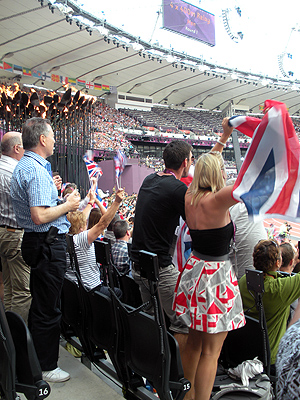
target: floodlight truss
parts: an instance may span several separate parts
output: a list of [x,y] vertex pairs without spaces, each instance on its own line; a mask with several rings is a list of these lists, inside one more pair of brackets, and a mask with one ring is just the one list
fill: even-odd
[[[229,14],[231,10],[227,8],[227,9],[222,10],[222,16],[223,24],[227,33],[231,39],[232,40],[236,43],[240,42],[243,38],[243,33],[241,32],[240,31],[235,34],[230,27],[230,21]],[[236,10],[238,15],[241,16],[241,12],[239,6]]]

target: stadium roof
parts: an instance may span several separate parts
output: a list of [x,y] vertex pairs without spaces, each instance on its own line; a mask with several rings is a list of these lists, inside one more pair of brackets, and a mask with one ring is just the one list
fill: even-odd
[[89,94],[98,96],[107,93],[107,89],[100,91],[100,87],[96,90],[94,84],[107,85],[123,92],[152,96],[154,103],[181,105],[212,110],[225,108],[230,101],[236,104],[247,106],[254,112],[259,112],[259,107],[267,98],[284,102],[289,109],[291,115],[297,114],[300,109],[299,82],[292,82],[287,79],[276,79],[248,73],[244,71],[230,71],[224,67],[203,62],[203,60],[144,42],[113,26],[104,20],[100,20],[82,10],[73,1],[13,0],[1,0],[0,59],[2,63],[0,72],[1,80],[19,81],[23,84],[32,84],[55,90],[63,89],[64,77],[77,83],[72,83],[75,88],[88,90]]

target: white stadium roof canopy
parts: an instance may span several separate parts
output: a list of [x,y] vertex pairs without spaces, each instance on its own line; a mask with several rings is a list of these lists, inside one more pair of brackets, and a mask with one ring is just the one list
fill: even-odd
[[[221,65],[209,64],[200,59],[144,42],[81,9],[73,1],[1,0],[0,54],[1,66],[6,65],[0,71],[1,80],[31,84],[55,90],[64,89],[61,82],[50,81],[52,75],[77,79],[90,83],[92,88],[94,83],[114,87],[117,91],[149,96],[153,96],[153,103],[181,105],[212,110],[225,108],[231,100],[236,105],[248,106],[251,111],[257,113],[264,100],[271,99],[283,102],[288,106],[291,115],[297,114],[300,109],[300,83],[286,79],[271,78],[236,70],[229,70]],[[106,92],[87,88],[89,94],[97,96]],[[49,77],[44,83],[39,73]],[[28,75],[24,75],[23,67],[31,71]],[[77,82],[76,88],[80,89]]]

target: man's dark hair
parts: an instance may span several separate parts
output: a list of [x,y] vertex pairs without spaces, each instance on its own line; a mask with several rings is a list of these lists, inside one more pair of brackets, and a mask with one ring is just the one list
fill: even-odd
[[51,123],[50,120],[41,118],[42,117],[35,117],[30,119],[29,119],[24,123],[22,131],[22,137],[23,145],[24,149],[29,150],[34,148],[38,145],[40,136],[43,134],[43,135],[48,136],[49,132],[49,127],[51,127]]
[[280,245],[281,254],[282,258],[282,263],[281,267],[285,268],[286,267],[289,265],[290,261],[294,259],[295,253],[291,244],[287,243],[284,243]]
[[166,169],[167,168],[169,168],[174,170],[178,170],[180,167],[182,163],[186,158],[189,159],[190,155],[191,150],[192,152],[192,146],[184,141],[174,140],[169,143],[165,148],[163,153],[163,157]]
[[125,236],[127,231],[129,228],[129,226],[126,220],[118,220],[120,221],[116,221],[113,226],[113,231],[116,238],[117,239],[119,239]]

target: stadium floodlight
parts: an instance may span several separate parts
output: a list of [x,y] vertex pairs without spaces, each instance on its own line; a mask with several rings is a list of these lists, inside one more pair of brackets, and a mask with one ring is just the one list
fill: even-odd
[[1,58],[0,61],[1,61],[5,58],[9,58],[14,56],[16,54],[13,52],[7,52],[9,53],[5,53]]
[[114,35],[115,38],[119,40],[119,41],[128,45],[131,45],[131,39],[126,37],[122,35]]
[[76,21],[76,25],[78,26],[81,31],[83,27],[83,25],[80,21],[80,20],[77,19]]
[[48,6],[50,11],[54,14],[54,7],[49,1]]
[[72,21],[73,21],[70,15],[67,14],[66,17],[66,22],[67,22],[71,25],[72,25]]
[[[52,0],[52,4],[64,14],[71,14],[73,13],[73,9],[66,4],[65,4],[62,2],[58,2],[54,1],[54,3]],[[49,4],[49,0],[48,0],[48,4]]]
[[260,81],[261,85],[265,86],[268,85],[269,81],[266,79],[264,78]]
[[133,49],[133,50],[138,51],[142,51],[144,50],[144,46],[137,42],[133,43],[131,45]]
[[76,23],[79,27],[78,23],[79,24],[83,25],[83,27],[90,26],[88,27],[93,27],[95,26],[94,22],[83,16],[79,14],[75,15],[73,13],[73,19],[77,20],[76,21]]
[[197,66],[199,71],[202,72],[206,71],[210,69],[209,67],[203,64],[201,64]]
[[95,25],[94,28],[98,30],[101,35],[108,36],[109,34],[109,30],[102,25]]
[[177,61],[176,57],[175,57],[170,54],[168,54],[165,59],[166,59],[167,62],[172,63],[176,61]]
[[215,67],[214,70],[215,73],[220,74],[225,74],[229,72],[227,69],[223,68]]
[[255,75],[249,75],[248,74],[247,79],[252,80],[257,80],[257,81],[261,78],[259,76]]
[[51,68],[49,72],[50,73],[54,72],[59,70],[60,67],[59,66],[55,66]]

